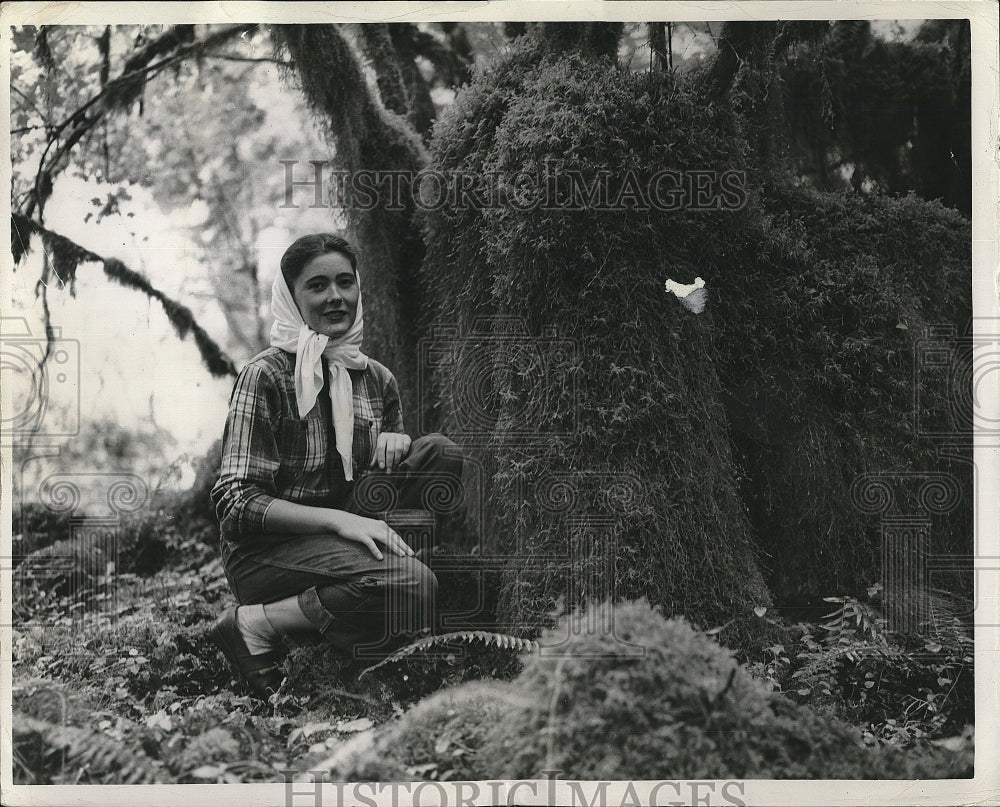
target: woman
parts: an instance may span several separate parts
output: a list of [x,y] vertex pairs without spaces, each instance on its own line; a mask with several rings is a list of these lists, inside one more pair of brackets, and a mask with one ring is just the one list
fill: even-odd
[[378,475],[393,486],[398,506],[419,508],[423,486],[436,475],[460,480],[461,458],[455,445],[439,434],[412,440],[405,434],[397,383],[390,370],[361,352],[364,322],[356,253],[348,242],[336,235],[318,234],[299,238],[285,251],[272,290],[271,347],[252,359],[239,374],[229,401],[220,475],[211,493],[221,525],[223,560],[229,584],[240,605],[226,610],[212,628],[212,637],[254,694],[265,699],[281,684],[280,664],[291,645],[321,637],[346,653],[358,652],[360,645],[376,646],[394,634],[428,625],[438,584],[433,573],[415,557],[412,549],[364,501],[362,482]]

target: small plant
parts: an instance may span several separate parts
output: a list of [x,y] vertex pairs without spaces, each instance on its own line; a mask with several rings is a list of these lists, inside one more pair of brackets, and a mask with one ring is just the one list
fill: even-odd
[[942,613],[934,625],[933,638],[905,636],[891,632],[877,603],[882,588],[876,584],[868,589],[868,602],[849,596],[823,598],[838,607],[824,617],[814,636],[808,626],[799,626],[802,631],[788,688],[799,700],[865,726],[865,739],[871,743],[884,742],[905,746],[959,732],[972,720],[972,637],[957,617]]

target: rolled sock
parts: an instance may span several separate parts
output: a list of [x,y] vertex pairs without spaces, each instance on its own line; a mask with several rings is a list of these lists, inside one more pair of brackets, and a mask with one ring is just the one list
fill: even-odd
[[247,648],[252,655],[257,655],[280,649],[282,645],[280,635],[266,618],[262,604],[240,606],[236,613],[236,622]]

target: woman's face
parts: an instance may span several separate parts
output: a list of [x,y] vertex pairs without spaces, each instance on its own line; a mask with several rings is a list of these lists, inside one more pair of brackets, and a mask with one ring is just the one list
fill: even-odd
[[316,332],[334,338],[340,337],[347,333],[355,321],[360,291],[356,276],[347,257],[337,252],[331,252],[316,257],[310,260],[294,283],[293,298],[305,323]]

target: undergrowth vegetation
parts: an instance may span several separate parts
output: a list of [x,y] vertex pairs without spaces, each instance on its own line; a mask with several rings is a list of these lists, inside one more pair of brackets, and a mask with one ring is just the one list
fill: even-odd
[[863,600],[848,596],[825,598],[832,610],[816,623],[798,622],[788,627],[789,642],[765,647],[749,665],[750,672],[793,700],[863,728],[863,735],[869,745],[882,740],[906,747],[924,740],[959,734],[974,722],[974,644],[970,626],[956,614],[957,603],[943,595],[931,599],[931,618],[918,637],[890,632],[880,606],[881,586],[874,583]]
[[[283,781],[283,770],[308,770],[312,761],[346,738],[401,713],[406,706],[432,691],[478,677],[509,677],[519,669],[518,653],[528,646],[514,637],[476,629],[423,639],[419,644],[382,659],[347,659],[325,645],[294,649],[286,662],[286,683],[267,705],[236,690],[228,667],[207,634],[212,622],[232,600],[217,551],[210,544],[208,524],[201,533],[179,538],[170,515],[158,510],[121,528],[157,531],[166,567],[151,575],[124,571],[90,579],[37,564],[45,547],[20,565],[16,585],[16,622],[13,634],[15,777],[21,783],[99,783]],[[123,536],[122,545],[135,548],[142,535]],[[68,541],[55,530],[48,538],[55,547]],[[51,575],[65,578],[63,587],[52,586]]]
[[[19,611],[13,635],[15,778],[23,783],[265,782],[327,767],[357,778],[450,780],[536,774],[544,763],[597,779],[629,775],[752,776],[965,776],[971,764],[972,650],[968,627],[941,609],[936,629],[918,644],[887,631],[874,586],[870,599],[833,598],[826,619],[789,624],[771,609],[756,617],[770,626],[760,634],[786,636],[784,645],[739,647],[743,668],[712,638],[677,620],[667,621],[644,605],[621,606],[615,612],[616,637],[646,648],[644,658],[633,658],[614,645],[604,660],[540,657],[537,644],[480,627],[420,638],[382,658],[345,658],[329,646],[301,646],[288,657],[284,686],[267,704],[236,691],[228,667],[206,634],[214,618],[232,601],[219,559],[204,534],[180,538],[167,530],[167,566],[154,574],[122,573],[83,592],[58,593],[24,575],[15,594]],[[608,637],[570,632],[570,650],[608,651]],[[743,738],[739,744],[718,744],[728,736]]]
[[557,629],[542,636],[541,645],[550,651],[527,659],[524,671],[511,683],[467,684],[433,696],[378,732],[370,742],[349,747],[327,761],[335,776],[347,780],[532,778],[555,769],[568,779],[879,778],[963,777],[971,774],[972,758],[968,742],[951,749],[931,746],[905,751],[888,744],[866,749],[859,730],[778,695],[738,666],[731,653],[681,619],[665,619],[644,603],[627,603],[614,609],[614,633],[596,635],[579,629],[584,623],[580,614],[568,615]]

